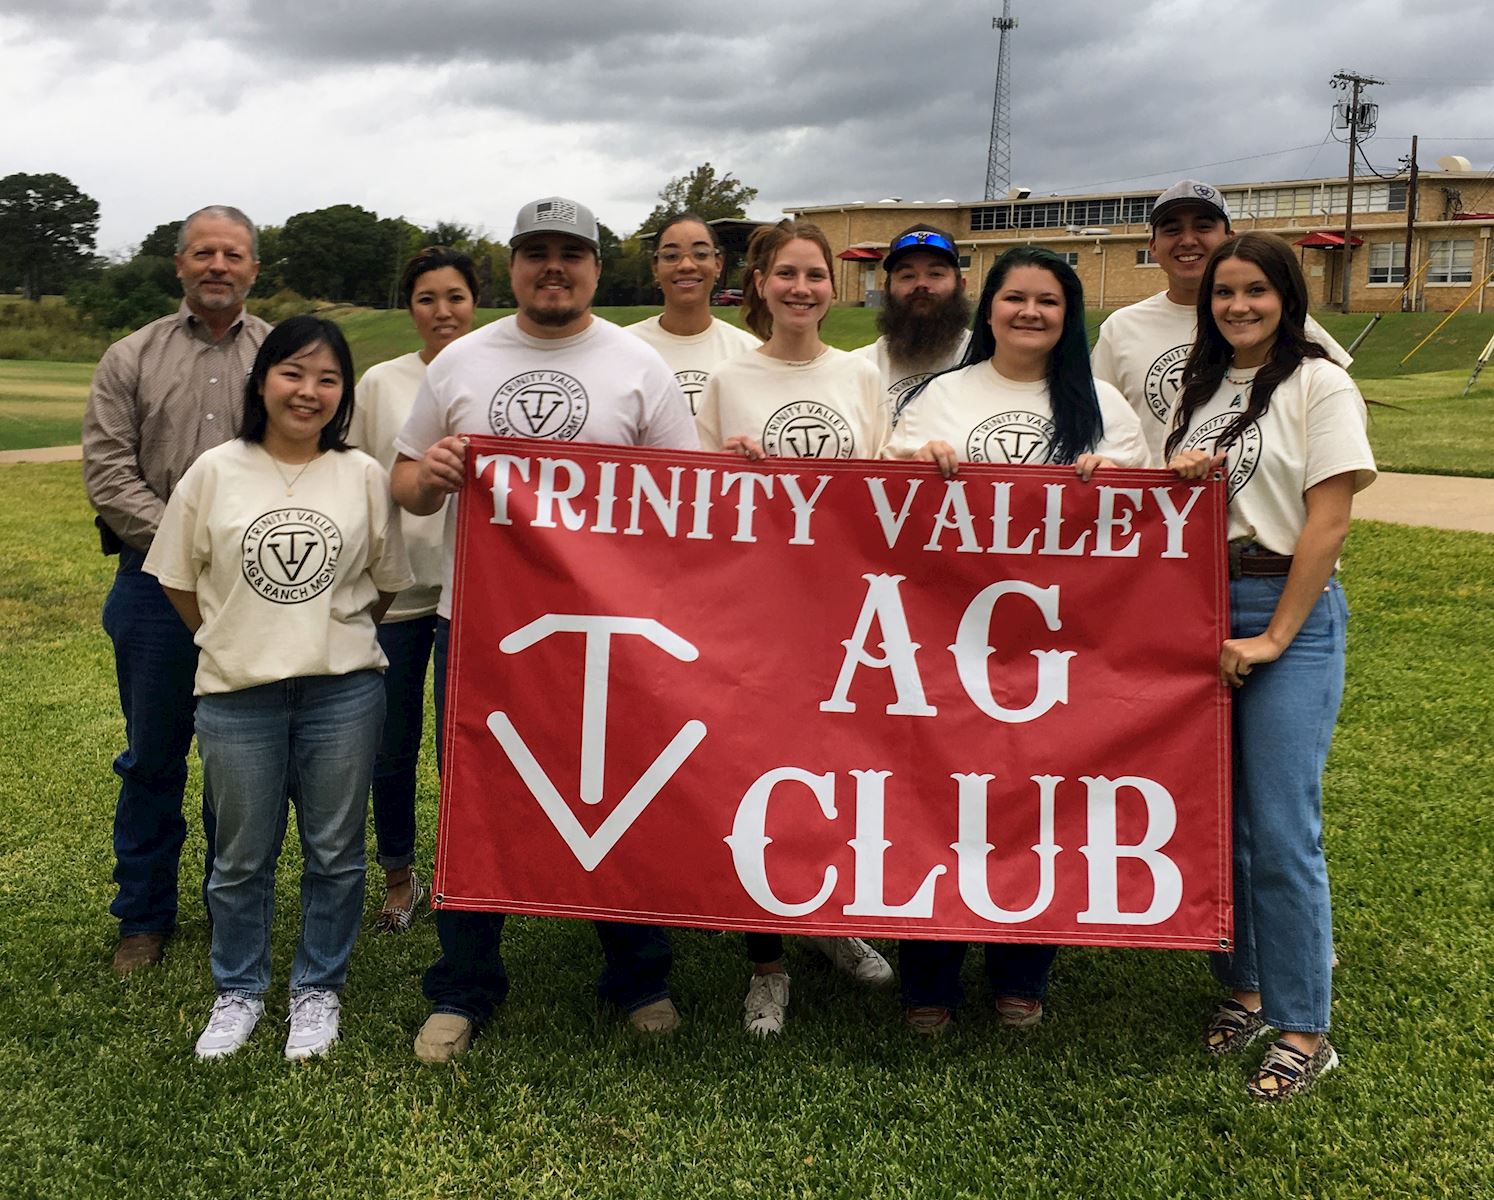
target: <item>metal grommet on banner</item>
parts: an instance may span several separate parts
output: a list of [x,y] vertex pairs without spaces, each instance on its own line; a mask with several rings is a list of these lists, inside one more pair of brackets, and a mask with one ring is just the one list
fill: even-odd
[[432,900],[433,907],[441,907],[444,903],[444,895],[438,892],[433,895]]
[[1219,940],[1219,947],[1222,952],[1229,952],[1232,948],[1232,944],[1231,939],[1222,936]]

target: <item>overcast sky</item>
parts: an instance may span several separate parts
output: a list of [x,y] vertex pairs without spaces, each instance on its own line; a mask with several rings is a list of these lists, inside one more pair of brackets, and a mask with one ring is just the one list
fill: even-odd
[[[262,224],[345,201],[424,225],[449,218],[507,238],[515,210],[528,199],[559,192],[588,203],[622,235],[638,227],[668,179],[708,160],[761,191],[750,215],[774,218],[785,205],[882,199],[974,199],[983,193],[998,39],[990,24],[1000,3],[863,0],[854,5],[586,0],[551,5],[452,0],[437,5],[368,0],[6,0],[0,14],[0,172],[62,173],[101,204],[100,251],[125,252],[155,226],[207,203],[236,203]],[[1231,21],[1220,3],[1189,0],[1015,0],[1011,90],[1013,181],[1041,193],[1163,186],[1186,174],[1221,183],[1342,173],[1348,151],[1330,136],[1333,72],[1344,68],[1386,80],[1368,95],[1380,105],[1379,132],[1366,148],[1372,165],[1389,172],[1420,133],[1422,166],[1459,152],[1485,177],[1494,167],[1494,18],[1468,0],[1356,0],[1352,3],[1259,0]],[[1494,188],[1468,207],[1494,208]]]

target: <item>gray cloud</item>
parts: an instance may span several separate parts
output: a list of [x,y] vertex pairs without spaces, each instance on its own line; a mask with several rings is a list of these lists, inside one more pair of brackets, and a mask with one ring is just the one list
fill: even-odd
[[[105,8],[78,0],[11,0],[5,16],[22,35],[68,46],[79,65],[137,61],[148,78],[151,48],[200,43],[219,52],[145,84],[252,119],[256,89],[302,87],[313,105],[336,93],[337,80],[383,68],[437,66],[425,93],[388,95],[388,111],[367,114],[374,125],[421,108],[500,128],[511,120],[565,127],[598,157],[637,165],[609,182],[611,205],[647,207],[663,180],[707,159],[760,189],[764,216],[778,205],[905,197],[970,199],[982,189],[997,48],[993,0],[965,0],[920,10],[889,0],[831,9],[760,0],[747,10],[669,0],[638,6],[587,0],[549,7],[455,0],[438,8],[385,2],[305,4],[304,0],[263,0],[252,5],[161,0],[120,0]],[[1371,163],[1393,169],[1412,131],[1427,137],[1490,137],[1487,39],[1471,36],[1469,7],[1451,0],[1375,0],[1327,5],[1261,0],[1234,18],[1203,0],[1158,0],[1129,7],[1097,0],[1017,1],[1011,96],[1014,180],[1040,191],[1142,187],[1186,170],[1222,182],[1340,172],[1346,152],[1329,134],[1332,72],[1346,66],[1387,78],[1369,97],[1380,104],[1380,136],[1367,146]],[[1494,156],[1494,141],[1463,146],[1429,140],[1423,161],[1460,148],[1485,170]]]

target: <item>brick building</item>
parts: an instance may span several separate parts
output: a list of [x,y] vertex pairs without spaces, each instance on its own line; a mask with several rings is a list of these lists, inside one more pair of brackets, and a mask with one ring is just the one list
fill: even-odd
[[[796,207],[784,211],[822,226],[840,259],[837,287],[842,304],[878,304],[883,281],[879,258],[892,236],[915,221],[927,221],[950,231],[958,239],[968,280],[977,288],[994,261],[1013,244],[1038,244],[1066,256],[1081,277],[1088,306],[1113,309],[1161,291],[1167,282],[1148,254],[1149,214],[1160,189],[966,202],[896,200]],[[1468,171],[1464,160],[1442,159],[1442,170],[1420,172],[1414,224],[1408,228],[1408,182],[1358,178],[1355,183],[1351,265],[1351,308],[1356,311],[1396,309],[1451,311],[1482,281],[1464,311],[1494,309],[1494,237],[1494,179]],[[1336,308],[1340,301],[1346,185],[1342,177],[1220,186],[1234,215],[1234,231],[1260,230],[1277,234],[1297,246],[1314,309]],[[1406,243],[1410,240],[1412,288],[1403,303]]]

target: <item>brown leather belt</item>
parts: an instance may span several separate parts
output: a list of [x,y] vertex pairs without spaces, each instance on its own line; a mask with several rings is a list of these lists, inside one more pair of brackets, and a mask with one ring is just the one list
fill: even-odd
[[1229,579],[1284,576],[1289,573],[1293,560],[1292,556],[1275,554],[1261,549],[1253,543],[1230,542],[1229,547]]

